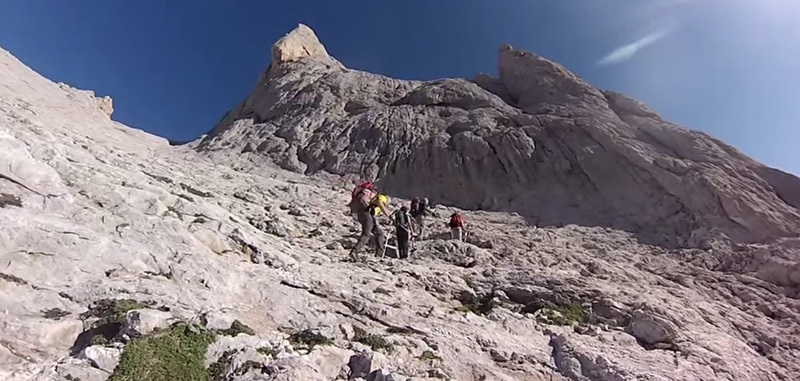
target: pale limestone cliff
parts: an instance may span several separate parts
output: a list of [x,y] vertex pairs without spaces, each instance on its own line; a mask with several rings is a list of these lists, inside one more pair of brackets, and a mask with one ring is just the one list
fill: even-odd
[[376,179],[389,193],[409,197],[425,194],[435,201],[467,209],[518,212],[536,226],[599,225],[630,231],[646,242],[673,247],[706,247],[714,241],[749,243],[796,236],[800,228],[796,177],[771,170],[711,136],[668,123],[641,103],[617,93],[600,91],[553,61],[504,45],[498,52],[498,78],[480,74],[474,82],[462,79],[447,79],[425,82],[399,80],[346,68],[328,56],[325,49],[308,28],[303,25],[280,40],[272,50],[287,51],[274,58],[251,93],[197,144],[197,148],[224,163],[245,160],[257,165],[267,159],[282,168],[308,174],[323,172]]

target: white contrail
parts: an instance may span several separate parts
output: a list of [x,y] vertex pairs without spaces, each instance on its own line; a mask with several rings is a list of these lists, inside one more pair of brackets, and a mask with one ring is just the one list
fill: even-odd
[[632,43],[625,45],[614,50],[595,64],[598,65],[611,65],[621,63],[630,59],[641,49],[654,43],[663,38],[673,31],[673,28],[668,28],[650,34]]

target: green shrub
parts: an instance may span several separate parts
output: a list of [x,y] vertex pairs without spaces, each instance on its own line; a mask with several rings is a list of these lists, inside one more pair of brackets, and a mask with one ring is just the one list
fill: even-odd
[[227,336],[236,336],[240,333],[244,333],[250,335],[256,335],[253,329],[237,320],[234,320],[230,328],[223,330],[219,330],[218,333]]
[[298,332],[292,333],[288,339],[295,346],[299,345],[308,347],[308,349],[312,349],[318,345],[331,345],[334,343],[331,339],[324,336],[314,330],[310,329],[308,329]]
[[394,350],[393,345],[387,341],[384,337],[375,334],[371,334],[362,329],[358,327],[354,327],[354,340],[370,347],[373,351],[377,351],[383,349],[390,353]]
[[100,334],[97,334],[91,337],[90,343],[92,346],[97,345],[106,345],[110,342],[109,341],[104,335]]
[[126,347],[119,364],[108,381],[137,381],[141,380],[156,381],[209,381],[209,373],[204,366],[204,359],[206,351],[209,345],[214,342],[216,337],[214,333],[198,326],[191,326],[184,323],[178,323],[167,329],[160,329],[140,338],[133,339]]
[[91,317],[95,317],[101,319],[94,326],[110,323],[121,323],[126,313],[132,310],[148,308],[148,304],[147,304],[130,299],[102,299],[94,302],[88,311],[82,313],[80,317],[84,320]]

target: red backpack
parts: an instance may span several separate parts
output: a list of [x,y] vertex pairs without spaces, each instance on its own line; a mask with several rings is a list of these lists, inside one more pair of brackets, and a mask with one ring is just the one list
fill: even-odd
[[451,217],[449,224],[451,228],[463,227],[463,220],[462,216],[458,213],[454,213]]
[[351,194],[352,198],[353,199],[357,198],[360,192],[365,189],[373,189],[373,183],[370,181],[366,181],[354,189]]
[[367,209],[371,200],[374,195],[374,191],[372,182],[367,181],[354,189],[351,194],[352,198],[350,204],[351,213],[358,213]]

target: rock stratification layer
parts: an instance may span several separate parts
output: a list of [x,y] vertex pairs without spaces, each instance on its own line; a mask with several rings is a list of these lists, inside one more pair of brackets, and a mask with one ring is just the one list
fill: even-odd
[[324,171],[337,174],[353,174],[377,179],[388,192],[404,196],[427,195],[436,201],[464,208],[518,212],[540,226],[561,226],[565,224],[602,225],[629,230],[648,242],[681,246],[707,245],[710,238],[742,242],[755,242],[797,234],[800,223],[797,178],[764,166],[709,135],[670,124],[640,103],[617,93],[599,90],[561,66],[536,55],[503,45],[499,50],[497,79],[482,73],[473,80],[447,79],[426,82],[399,80],[347,68],[331,57],[310,29],[303,24],[274,45],[271,63],[247,98],[233,110],[198,144],[203,152],[243,153],[257,163],[265,158],[288,170],[309,174]]

